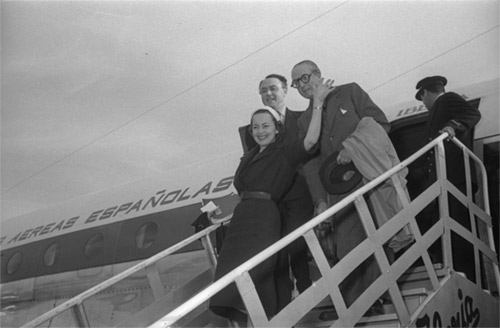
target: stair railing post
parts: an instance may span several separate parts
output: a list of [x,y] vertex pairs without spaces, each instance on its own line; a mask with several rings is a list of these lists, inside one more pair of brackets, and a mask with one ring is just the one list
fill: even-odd
[[451,232],[449,224],[449,205],[446,172],[445,151],[442,139],[434,148],[435,160],[436,177],[440,187],[441,191],[438,198],[439,202],[439,214],[440,220],[442,220],[444,229],[442,237],[442,250],[444,266],[449,269],[453,269],[453,262],[451,254]]
[[157,300],[158,300],[165,295],[165,288],[161,280],[158,269],[157,262],[155,262],[145,268],[146,273],[151,288],[156,301]]
[[90,323],[84,307],[83,303],[78,303],[78,304],[74,306],[71,308],[71,312],[75,321],[76,321],[78,327],[86,328],[90,328]]
[[253,327],[268,327],[269,321],[268,319],[261,301],[251,277],[248,271],[244,271],[240,276],[235,279],[235,282],[244,304],[248,312],[249,317]]
[[[405,326],[409,324],[410,320],[410,314],[407,308],[397,282],[393,277],[391,265],[388,258],[376,227],[374,223],[374,219],[370,213],[367,203],[363,196],[358,196],[355,201],[355,204],[359,214],[360,218],[363,223],[368,238],[372,241],[375,250],[373,254],[376,260],[377,264],[384,279],[388,293],[390,295],[401,325]],[[379,298],[383,296],[380,294]]]
[[213,271],[215,271],[215,268],[217,264],[217,256],[209,234],[206,234],[201,238],[201,242],[206,252],[208,260]]
[[[466,175],[466,180],[468,204],[475,204],[472,193],[472,182],[470,166],[470,159],[472,159],[475,169],[479,169],[476,173],[481,190],[483,210],[489,218],[489,223],[478,225],[478,229],[479,239],[487,245],[495,254],[497,251],[495,245],[491,221],[491,214],[489,201],[488,182],[486,169],[480,159],[458,140],[454,137],[452,140],[456,145],[462,149],[464,156]],[[486,267],[486,265],[483,261],[482,269],[486,278],[483,285],[482,279],[479,279],[479,284],[482,289],[486,288],[491,291],[492,289],[498,291],[500,284],[500,274],[497,262],[495,259],[490,259],[492,262],[492,267]],[[476,221],[474,215],[478,216],[478,220],[482,220],[486,222],[478,213],[474,213],[468,205],[470,214],[471,222],[473,229],[476,227]],[[478,249],[474,247],[475,258],[478,259],[479,253]],[[476,276],[481,277],[478,274],[479,266],[476,261]],[[472,235],[477,236],[477,234]]]

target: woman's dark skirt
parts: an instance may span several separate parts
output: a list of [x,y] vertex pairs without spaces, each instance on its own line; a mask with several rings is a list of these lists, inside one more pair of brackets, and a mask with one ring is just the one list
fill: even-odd
[[[215,280],[217,280],[238,266],[275,242],[280,239],[280,216],[278,206],[272,200],[249,199],[240,202],[236,207],[221,249],[215,273]],[[273,274],[277,257],[274,255],[250,271],[251,276],[266,313],[270,317],[276,313],[276,294]],[[210,308],[214,313],[240,322],[247,312],[234,282],[210,299]]]

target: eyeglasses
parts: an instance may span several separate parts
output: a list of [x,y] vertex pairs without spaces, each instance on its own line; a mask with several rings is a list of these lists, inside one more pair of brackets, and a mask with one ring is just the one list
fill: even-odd
[[299,78],[292,81],[291,86],[291,87],[295,88],[299,88],[300,84],[300,82],[304,83],[308,83],[310,80],[310,78],[313,73],[309,74],[304,74]]

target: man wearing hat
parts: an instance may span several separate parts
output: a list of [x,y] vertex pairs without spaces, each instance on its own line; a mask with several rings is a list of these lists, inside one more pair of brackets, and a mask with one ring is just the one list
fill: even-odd
[[[445,92],[447,80],[444,76],[431,76],[420,80],[416,86],[417,92],[415,96],[417,100],[421,100],[430,112],[425,127],[425,140],[430,141],[445,131],[451,137],[455,137],[472,150],[474,128],[482,116],[478,110],[474,108],[461,96],[453,92]],[[465,167],[462,150],[449,141],[445,145],[447,179],[463,193],[466,193]],[[472,246],[456,235],[452,233],[453,260],[455,269],[466,274],[469,279],[475,280],[474,259]],[[449,208],[451,217],[470,230],[470,223],[468,210],[457,200],[453,197],[449,197]],[[428,155],[424,174],[431,183],[436,180],[435,159],[432,151]],[[475,189],[475,172],[472,165],[471,176],[473,185]],[[434,213],[438,214],[438,209],[434,207]]]
[[[336,86],[323,101],[319,102],[314,96],[312,91],[316,85],[322,81],[321,71],[315,63],[309,60],[304,60],[295,65],[292,70],[292,82],[291,86],[297,89],[300,95],[310,101],[309,106],[299,120],[300,131],[304,134],[310,121],[313,108],[320,107],[324,109],[322,127],[319,145],[319,156],[311,160],[303,166],[307,182],[316,207],[316,212],[320,213],[347,196],[355,189],[363,185],[359,175],[353,167],[347,167],[343,170],[328,169],[329,163],[344,164],[350,164],[352,160],[342,144],[350,134],[354,132],[362,117],[372,117],[387,132],[390,126],[384,113],[371,99],[367,93],[356,83],[352,83]],[[336,214],[332,222],[334,235],[334,244],[336,256],[341,259],[365,239],[366,235],[355,207],[352,205],[345,208]],[[379,274],[376,262],[368,260],[359,267],[355,274],[351,274],[341,285],[341,290],[348,307],[368,287]],[[322,313],[320,319],[330,320],[335,318],[335,314],[330,311]],[[371,313],[380,314],[383,310],[382,305],[377,302]],[[330,184],[331,179],[338,181]]]

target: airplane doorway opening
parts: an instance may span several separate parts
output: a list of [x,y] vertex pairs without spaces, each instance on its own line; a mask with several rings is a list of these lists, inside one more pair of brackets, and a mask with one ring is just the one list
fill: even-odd
[[499,174],[500,141],[497,141],[489,143],[485,143],[483,147],[483,162],[487,172],[490,208],[495,246],[498,254],[499,246],[499,212],[500,206],[499,201],[500,197],[499,192],[500,187]]

